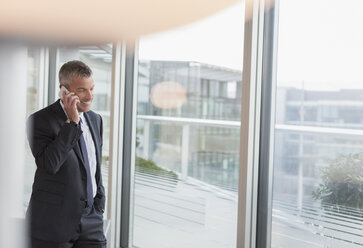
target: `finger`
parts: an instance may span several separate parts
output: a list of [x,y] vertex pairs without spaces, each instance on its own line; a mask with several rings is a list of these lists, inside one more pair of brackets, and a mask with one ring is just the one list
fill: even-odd
[[70,105],[71,97],[69,94],[67,94],[65,100],[65,105],[68,106]]
[[74,97],[72,97],[71,106],[75,108],[76,108],[77,103],[80,102],[78,97],[76,96]]
[[66,94],[66,93],[64,90],[62,94],[63,94],[63,101],[65,105],[68,105],[69,104],[69,100],[70,94]]
[[74,97],[78,97],[72,92],[68,93],[66,96],[66,100],[65,101],[67,105],[71,105],[72,101]]

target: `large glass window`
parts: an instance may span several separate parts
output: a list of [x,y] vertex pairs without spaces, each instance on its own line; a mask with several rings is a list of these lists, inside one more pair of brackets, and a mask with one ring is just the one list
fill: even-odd
[[131,228],[133,246],[144,248],[159,247],[203,247],[236,247],[237,221],[237,207],[241,97],[243,30],[243,11],[242,4],[238,4],[214,16],[194,24],[165,33],[142,38],[139,45],[137,126],[136,137],[136,150],[132,224]]
[[[59,48],[58,50],[57,63],[57,68],[56,72],[58,73],[61,66],[68,61],[77,59],[82,61],[89,65],[93,72],[93,78],[95,83],[94,94],[94,99],[92,105],[92,110],[101,115],[103,120],[103,147],[102,156],[103,163],[101,167],[103,183],[106,193],[108,197],[109,162],[109,158],[110,120],[110,108],[112,65],[112,45],[104,45],[102,46],[87,46]],[[103,217],[109,219],[110,215],[106,211]],[[56,90],[58,94],[58,87],[59,83],[57,78],[56,83]]]
[[278,47],[276,111],[272,224],[271,247],[363,247],[363,241],[363,138],[363,91],[361,70],[363,53],[363,35],[361,31],[363,4],[360,0],[336,1],[322,1],[280,0]]
[[[26,111],[26,118],[30,115],[43,107],[44,101],[43,102],[45,92],[44,91],[44,69],[45,60],[44,49],[32,47],[28,47],[28,53],[27,88]],[[28,207],[31,194],[33,180],[36,167],[33,156],[30,149],[27,138],[25,142],[24,183],[24,211]]]

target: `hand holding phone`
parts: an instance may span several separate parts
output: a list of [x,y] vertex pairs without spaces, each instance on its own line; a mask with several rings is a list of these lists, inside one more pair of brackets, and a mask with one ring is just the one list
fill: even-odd
[[64,86],[62,85],[60,91],[59,92],[59,96],[63,101],[63,92],[65,92],[65,94],[69,94],[70,93],[68,89]]
[[64,107],[65,112],[67,113],[68,119],[77,123],[79,122],[79,113],[77,107],[78,102],[79,104],[79,99],[77,95],[76,96],[73,92],[69,92],[69,91],[66,87],[62,85],[60,90],[59,92],[59,96],[62,100]]

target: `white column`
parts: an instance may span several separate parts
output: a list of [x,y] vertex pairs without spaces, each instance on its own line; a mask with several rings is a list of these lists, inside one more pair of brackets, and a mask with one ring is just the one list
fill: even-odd
[[188,173],[189,147],[189,141],[190,129],[190,125],[186,124],[183,125],[182,134],[182,149],[181,154],[182,152],[181,168],[182,180],[186,180]]
[[304,139],[303,135],[305,134],[299,134],[299,151],[298,155],[299,163],[298,161],[299,166],[298,173],[298,183],[297,202],[297,206],[300,214],[301,214],[303,202],[304,188],[304,163],[303,159],[304,153],[303,147],[304,143]]
[[143,158],[145,159],[149,159],[149,154],[150,154],[149,150],[150,144],[150,121],[148,120],[144,120],[144,125],[143,138]]
[[[304,190],[304,134],[300,134],[299,137],[299,150],[298,157],[299,161],[298,180],[297,203],[299,212],[301,214],[303,202]],[[305,107],[304,108],[305,94],[304,81],[302,81],[302,89],[301,104],[299,112],[300,118],[300,123],[302,126],[304,125]]]
[[23,203],[23,179],[25,132],[26,94],[27,62],[27,48],[0,42],[0,83],[1,87],[0,96],[0,112],[1,116],[0,133],[0,197],[1,201],[0,208],[0,247],[4,247],[21,248],[26,247],[24,242],[25,238],[24,204]]

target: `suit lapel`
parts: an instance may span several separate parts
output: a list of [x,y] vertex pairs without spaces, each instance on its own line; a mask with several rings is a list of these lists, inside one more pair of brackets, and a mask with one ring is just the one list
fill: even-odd
[[57,118],[57,120],[60,126],[62,126],[67,119],[67,117],[60,103],[60,99],[51,105],[52,109],[55,114]]
[[77,142],[77,143],[73,148],[76,154],[81,161],[83,166],[81,167],[85,168],[85,166],[83,158],[81,151],[79,142]]

